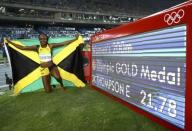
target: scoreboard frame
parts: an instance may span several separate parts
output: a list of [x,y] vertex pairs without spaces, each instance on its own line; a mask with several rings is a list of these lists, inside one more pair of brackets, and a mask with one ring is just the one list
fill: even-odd
[[[188,131],[192,131],[192,106],[191,102],[192,98],[192,48],[192,20],[191,22],[192,14],[192,0],[185,2],[176,6],[170,8],[154,14],[152,15],[130,23],[124,24],[120,26],[98,33],[91,37],[91,45],[96,44],[103,41],[110,40],[117,38],[120,38],[126,36],[134,35],[151,31],[169,27],[180,25],[186,25],[186,67],[185,100],[185,123],[184,130]],[[111,97],[117,101],[125,105],[129,108],[143,115],[164,126],[167,128],[174,130],[180,130],[182,129],[178,127],[152,114],[121,99],[95,86],[94,86],[91,81],[91,85],[97,90],[103,94],[104,94]],[[91,71],[91,78],[92,76],[92,69]],[[91,63],[91,68],[92,66],[92,62]],[[92,61],[92,57],[91,60]]]

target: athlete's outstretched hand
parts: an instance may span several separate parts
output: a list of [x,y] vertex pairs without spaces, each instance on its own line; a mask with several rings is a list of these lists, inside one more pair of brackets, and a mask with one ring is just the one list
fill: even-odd
[[76,40],[79,38],[80,34],[81,33],[77,33],[75,37],[76,37]]

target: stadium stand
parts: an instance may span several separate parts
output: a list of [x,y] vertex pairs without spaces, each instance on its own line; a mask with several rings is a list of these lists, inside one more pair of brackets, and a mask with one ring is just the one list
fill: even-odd
[[11,37],[12,39],[27,38],[33,38],[37,36],[36,34],[38,33],[34,31],[33,28],[29,27],[31,28],[27,27],[23,28],[24,27],[10,26],[0,26],[0,36],[1,38],[6,37]]
[[[73,10],[94,12],[101,13],[111,13],[122,14],[130,14],[137,15],[135,14],[144,15],[149,15],[149,13],[153,13],[161,10],[172,6],[182,2],[184,2],[184,0],[180,0],[168,2],[164,1],[159,2],[158,5],[156,3],[158,2],[151,0],[146,1],[142,0],[128,0],[130,1],[124,0],[99,0],[90,0],[92,1],[86,0],[2,0],[2,2],[14,4],[18,4],[31,5],[37,6],[52,7],[59,9],[64,9]],[[143,4],[143,2],[146,2],[146,4]]]
[[0,33],[1,43],[4,37],[10,37],[12,39],[22,39],[37,38],[39,33],[39,32],[43,32],[47,34],[50,37],[56,37],[67,36],[74,37],[77,33],[78,32],[83,36],[86,41],[88,41],[89,40],[91,35],[95,34],[95,33],[103,30],[103,28],[80,28],[76,29],[75,27],[71,27],[55,26],[40,26],[37,28],[30,27],[26,27],[8,26],[0,26]]
[[[143,16],[136,16],[136,14],[126,12],[125,8],[121,8],[118,6],[120,6],[117,2],[113,0],[107,1],[101,1],[95,0],[91,1],[83,0],[70,0],[72,1],[64,0],[51,1],[41,0],[30,0],[26,1],[22,0],[14,1],[16,0],[2,0],[0,3],[1,7],[0,8],[0,15],[3,16],[7,16],[4,18],[17,20],[23,18],[25,21],[27,17],[28,19],[26,20],[33,21],[43,21],[42,19],[38,20],[40,18],[44,18],[44,21],[50,22],[50,21],[55,23],[58,22],[63,23],[61,22],[67,23],[65,22],[72,23],[101,24],[108,24],[117,25],[126,22],[130,22],[139,18]],[[39,18],[35,20],[29,18]]]

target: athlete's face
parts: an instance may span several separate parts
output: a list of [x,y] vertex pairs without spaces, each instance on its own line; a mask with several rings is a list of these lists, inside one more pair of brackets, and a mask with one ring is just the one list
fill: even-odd
[[43,46],[47,45],[48,41],[47,40],[47,36],[43,34],[42,33],[39,37],[39,39],[41,46]]

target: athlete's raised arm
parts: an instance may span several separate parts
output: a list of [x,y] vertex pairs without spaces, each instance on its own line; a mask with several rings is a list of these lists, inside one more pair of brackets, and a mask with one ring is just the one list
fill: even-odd
[[7,42],[12,45],[19,49],[23,50],[27,50],[36,51],[37,50],[37,46],[36,45],[32,46],[25,46],[19,45],[13,42],[8,39],[6,39]]

